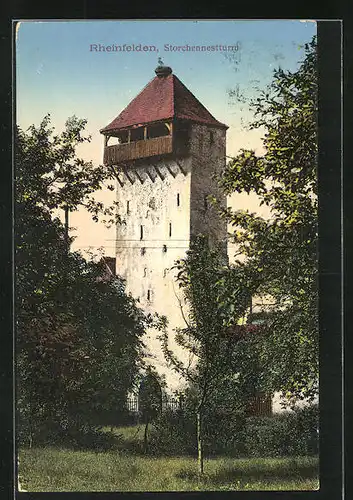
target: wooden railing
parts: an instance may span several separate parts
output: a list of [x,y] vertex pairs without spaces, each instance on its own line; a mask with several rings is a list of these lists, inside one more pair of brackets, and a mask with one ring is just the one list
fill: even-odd
[[135,160],[140,158],[144,158],[171,153],[173,152],[173,140],[172,136],[163,136],[155,138],[116,145],[106,146],[104,150],[104,163],[110,165],[118,164],[122,162]]

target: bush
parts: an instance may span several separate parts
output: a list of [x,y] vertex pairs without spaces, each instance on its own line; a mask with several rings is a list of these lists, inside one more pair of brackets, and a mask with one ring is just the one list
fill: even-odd
[[247,419],[245,437],[245,451],[247,456],[269,456],[274,457],[300,455],[314,455],[318,453],[318,437],[317,433],[318,423],[318,409],[317,404],[309,407],[295,410],[293,413],[286,413],[270,416],[272,417],[252,417]]
[[289,421],[293,419],[288,415],[284,416],[260,417],[249,417],[246,422],[245,443],[246,456],[268,456],[273,457],[286,455],[290,455],[290,449],[291,435],[288,431],[289,425]]
[[[150,434],[150,450],[153,454],[176,455],[195,455],[197,452],[196,429],[196,416],[193,412],[180,410],[176,411],[168,410],[161,415],[153,423],[153,427]],[[208,419],[208,415],[205,415],[204,422],[204,451],[206,455],[211,456],[225,453],[235,456],[241,455],[244,448],[244,441],[243,422],[240,416],[230,419],[226,416],[219,413]]]
[[[212,415],[205,415],[204,424],[204,451],[206,456],[223,455],[238,457],[275,457],[309,455],[314,455],[318,453],[318,438],[317,434],[318,422],[318,406],[312,406],[295,411],[266,417],[246,417],[240,412],[234,415],[224,415],[220,412],[216,412]],[[196,431],[196,416],[190,409],[175,412],[169,411],[164,412],[154,423],[150,435],[150,450],[151,454],[180,455],[193,455],[197,454]]]
[[181,410],[173,411],[168,409],[153,422],[153,426],[150,433],[149,449],[152,454],[175,455],[193,455],[197,451],[196,438],[196,417],[190,413]]
[[114,426],[116,427],[132,425],[136,424],[138,417],[136,413],[130,412],[123,404],[119,404],[116,409],[103,410],[99,411],[97,410],[93,412],[89,415],[91,421],[96,424],[102,426]]
[[205,453],[210,456],[224,454],[235,457],[244,455],[245,449],[245,415],[240,411],[229,414],[219,411],[215,411],[212,415],[206,413],[204,420],[205,446],[204,445]]

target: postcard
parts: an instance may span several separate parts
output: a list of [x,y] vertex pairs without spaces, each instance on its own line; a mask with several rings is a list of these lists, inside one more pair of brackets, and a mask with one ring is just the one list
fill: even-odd
[[29,20],[15,23],[16,67],[15,198],[16,334],[16,439],[18,463],[18,491],[38,492],[89,491],[109,492],[319,490],[319,394],[318,241],[318,103],[317,22],[310,20]]

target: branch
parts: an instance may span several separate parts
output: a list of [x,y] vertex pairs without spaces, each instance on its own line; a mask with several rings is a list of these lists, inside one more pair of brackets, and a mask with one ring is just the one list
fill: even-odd
[[162,343],[162,348],[164,355],[168,362],[172,365],[176,372],[180,374],[185,378],[190,381],[194,383],[196,382],[196,379],[191,375],[189,371],[189,367],[185,369],[185,367],[181,360],[178,359],[173,352],[169,349],[168,344],[168,335],[165,325],[162,330],[162,334],[157,337]]
[[181,310],[182,317],[184,321],[188,328],[189,329],[191,329],[190,325],[186,319],[183,309],[183,307],[180,299],[177,294],[175,290],[174,283],[174,281],[172,281],[173,290],[174,294],[178,301],[180,310]]
[[57,175],[47,183],[46,184],[46,189],[47,189],[61,177],[61,174],[60,173]]

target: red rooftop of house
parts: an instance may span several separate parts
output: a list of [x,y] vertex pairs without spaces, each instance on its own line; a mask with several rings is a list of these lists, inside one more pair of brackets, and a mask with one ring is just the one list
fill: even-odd
[[100,131],[103,134],[132,127],[142,126],[148,123],[177,119],[187,120],[192,122],[209,125],[217,127],[228,128],[228,126],[216,120],[206,108],[201,103],[172,72],[171,68],[163,65],[162,61],[159,60],[159,65],[155,71],[156,75],[114,120]]

